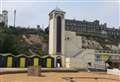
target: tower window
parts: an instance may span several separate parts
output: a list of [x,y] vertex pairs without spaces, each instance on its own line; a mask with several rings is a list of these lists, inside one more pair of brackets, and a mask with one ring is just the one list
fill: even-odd
[[57,33],[56,39],[57,37],[56,48],[57,48],[56,51],[60,53],[61,53],[61,29],[62,31],[61,24],[61,17],[59,15],[57,18],[57,28],[56,33],[57,31],[56,35]]

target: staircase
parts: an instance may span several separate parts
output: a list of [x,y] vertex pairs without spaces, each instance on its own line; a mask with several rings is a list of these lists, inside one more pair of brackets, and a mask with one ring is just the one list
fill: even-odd
[[85,50],[81,50],[79,51],[74,55],[71,57],[76,57],[81,54],[83,54],[81,53]]

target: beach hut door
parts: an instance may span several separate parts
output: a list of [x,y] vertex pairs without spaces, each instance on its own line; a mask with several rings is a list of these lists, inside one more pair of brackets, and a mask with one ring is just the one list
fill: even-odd
[[7,60],[7,67],[12,67],[12,57],[8,57]]
[[49,57],[47,60],[47,68],[51,68],[52,63],[51,65],[52,60],[50,58]]
[[38,58],[34,58],[34,66],[39,66],[39,59]]
[[25,67],[25,58],[20,58],[20,66],[21,68]]

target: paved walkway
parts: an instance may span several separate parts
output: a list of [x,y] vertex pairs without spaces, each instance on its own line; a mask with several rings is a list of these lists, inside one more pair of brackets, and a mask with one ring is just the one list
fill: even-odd
[[[41,74],[44,76],[40,77],[29,76],[25,73],[21,73],[11,74],[4,74],[0,75],[0,82],[71,82],[62,78],[67,77],[73,77],[73,80],[76,82],[98,82],[97,80],[93,79],[88,79],[91,78],[95,78],[93,77],[102,78],[108,78],[108,79],[99,79],[99,82],[120,82],[120,81],[117,80],[120,80],[120,77],[113,75],[109,75],[104,72],[67,72],[69,73],[65,72],[45,72]],[[117,79],[115,80],[109,80],[109,77],[111,79]],[[80,78],[75,78],[78,77]]]

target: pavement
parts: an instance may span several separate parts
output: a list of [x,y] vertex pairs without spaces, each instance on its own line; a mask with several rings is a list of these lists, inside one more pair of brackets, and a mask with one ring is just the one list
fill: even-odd
[[[106,72],[84,72],[80,71],[82,72],[42,72],[42,74],[41,72],[42,76],[28,76],[28,74],[26,73],[21,73],[5,74],[1,74],[0,77],[0,82],[120,82],[120,78],[119,76],[107,74]],[[73,81],[70,81],[71,77]],[[66,78],[68,79],[65,79]],[[104,79],[105,78],[107,79]]]

